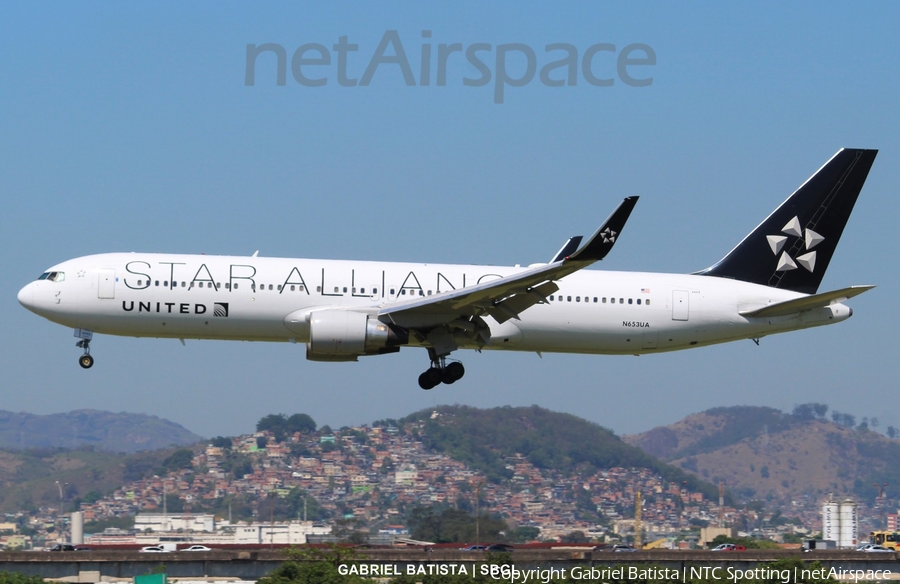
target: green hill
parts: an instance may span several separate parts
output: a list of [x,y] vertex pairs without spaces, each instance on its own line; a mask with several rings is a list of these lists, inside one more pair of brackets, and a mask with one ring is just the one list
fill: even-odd
[[554,412],[535,406],[514,408],[509,406],[490,409],[481,409],[465,406],[442,406],[411,414],[398,422],[402,425],[418,422],[422,423],[421,439],[426,447],[448,455],[481,471],[493,482],[501,482],[513,474],[506,467],[505,458],[520,454],[538,468],[568,473],[583,471],[591,473],[599,469],[617,467],[650,469],[667,480],[678,483],[686,481],[691,489],[711,498],[718,496],[716,487],[677,467],[669,465],[631,445],[627,444],[609,430],[573,415]]

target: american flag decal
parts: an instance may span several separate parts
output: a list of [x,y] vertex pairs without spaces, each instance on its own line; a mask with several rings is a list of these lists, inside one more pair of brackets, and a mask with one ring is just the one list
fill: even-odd
[[650,289],[648,288],[642,288],[641,291],[641,293],[650,293]]

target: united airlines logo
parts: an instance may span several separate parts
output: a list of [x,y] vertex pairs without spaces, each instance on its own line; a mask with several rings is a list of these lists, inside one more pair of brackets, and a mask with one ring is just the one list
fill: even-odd
[[[797,215],[786,224],[782,230],[783,235],[767,235],[767,240],[774,255],[779,256],[776,271],[783,272],[797,269],[801,267],[810,272],[814,271],[816,259],[816,252],[811,250],[824,240],[823,236],[808,228],[804,232]],[[806,253],[792,258],[786,251],[782,251],[788,239],[788,235],[803,239]]]
[[214,317],[229,317],[229,303],[223,303],[216,302],[214,305]]

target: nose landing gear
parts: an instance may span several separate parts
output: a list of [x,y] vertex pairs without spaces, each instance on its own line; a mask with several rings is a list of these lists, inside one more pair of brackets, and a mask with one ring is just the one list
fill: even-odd
[[75,329],[74,337],[81,339],[76,344],[76,346],[84,350],[83,356],[79,357],[79,364],[82,368],[87,369],[91,368],[94,363],[94,359],[90,354],[90,343],[93,334],[92,331],[84,329]]
[[418,381],[421,388],[425,390],[429,390],[441,383],[447,384],[451,384],[457,381],[463,377],[465,372],[464,365],[458,361],[447,363],[444,356],[437,358],[433,358],[431,367],[420,375]]

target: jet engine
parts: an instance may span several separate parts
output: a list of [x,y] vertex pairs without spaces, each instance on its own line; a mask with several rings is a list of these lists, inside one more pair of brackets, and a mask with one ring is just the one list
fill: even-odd
[[400,346],[408,343],[408,331],[394,325],[381,322],[376,318],[365,313],[334,309],[311,312],[308,317],[310,329],[306,358],[310,361],[356,361],[359,356],[384,354],[398,352]]

